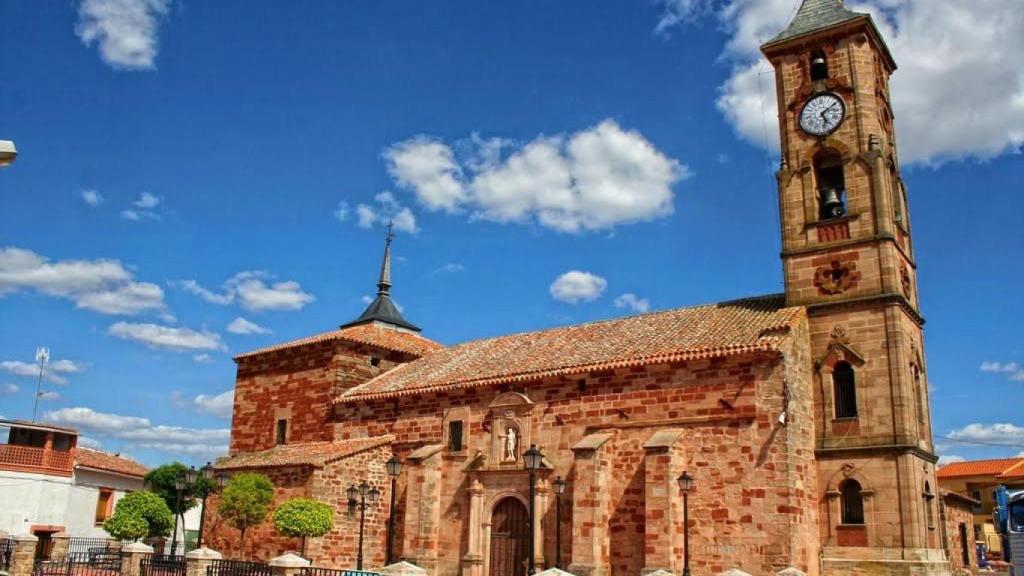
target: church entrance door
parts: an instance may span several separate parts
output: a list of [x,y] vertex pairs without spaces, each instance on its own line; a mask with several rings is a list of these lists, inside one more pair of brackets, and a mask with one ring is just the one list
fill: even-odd
[[526,576],[528,557],[528,540],[530,536],[528,512],[524,504],[514,497],[509,497],[500,501],[495,508],[492,516],[490,554],[490,576]]

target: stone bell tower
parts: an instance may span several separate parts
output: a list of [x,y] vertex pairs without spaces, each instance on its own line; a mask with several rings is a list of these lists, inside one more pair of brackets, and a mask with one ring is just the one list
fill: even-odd
[[787,303],[808,308],[815,380],[815,414],[823,572],[851,574],[870,567],[872,573],[949,573],[943,548],[923,347],[923,320],[918,307],[915,262],[905,186],[900,175],[889,88],[897,64],[869,15],[848,10],[840,0],[806,0],[785,30],[761,48],[776,70],[782,161],[778,177]]

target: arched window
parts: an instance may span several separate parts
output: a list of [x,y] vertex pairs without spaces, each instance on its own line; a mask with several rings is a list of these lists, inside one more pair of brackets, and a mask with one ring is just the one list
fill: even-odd
[[837,419],[848,418],[855,418],[858,416],[856,391],[856,380],[853,368],[848,362],[840,361],[833,367],[833,376],[835,395],[835,415]]
[[924,425],[926,412],[925,399],[924,382],[919,369],[915,364],[912,368],[913,379],[915,388],[917,413],[919,423]]
[[864,525],[864,511],[862,491],[862,487],[856,480],[848,479],[841,485],[841,505],[842,503],[841,518],[842,524],[847,525]]
[[842,156],[836,152],[831,150],[821,151],[815,158],[814,164],[819,200],[819,219],[826,220],[843,217],[847,214],[845,176]]
[[811,53],[811,67],[810,72],[812,81],[818,81],[827,80],[829,77],[829,73],[827,59],[824,53],[821,50]]
[[931,489],[930,483],[926,481],[924,487],[924,492],[923,497],[926,510],[926,519],[927,523],[926,526],[932,530],[935,526],[933,506],[933,501],[935,497]]

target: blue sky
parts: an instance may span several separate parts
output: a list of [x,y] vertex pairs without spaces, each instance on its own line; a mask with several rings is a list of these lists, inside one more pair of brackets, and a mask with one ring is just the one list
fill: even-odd
[[[374,287],[387,217],[398,222],[393,292],[408,318],[443,343],[782,290],[776,210],[773,79],[751,49],[792,15],[793,1],[620,0],[543,2],[299,2],[159,0],[87,0],[0,4],[0,139],[15,139],[21,154],[14,166],[0,169],[0,415],[30,418],[35,384],[29,369],[37,346],[49,346],[53,362],[40,412],[79,427],[104,449],[125,451],[151,465],[173,458],[200,463],[225,444],[234,353],[335,328],[359,315]],[[899,0],[874,11],[902,65],[892,86],[917,248],[936,436],[955,436],[960,442],[938,441],[945,457],[1011,456],[1024,450],[1019,404],[1024,397],[1020,252],[1024,243],[1017,207],[1024,173],[1024,64],[991,56],[1024,48],[1024,19],[1004,0],[965,9],[976,36],[941,11],[946,0]],[[929,61],[924,31],[960,46],[958,57]]]

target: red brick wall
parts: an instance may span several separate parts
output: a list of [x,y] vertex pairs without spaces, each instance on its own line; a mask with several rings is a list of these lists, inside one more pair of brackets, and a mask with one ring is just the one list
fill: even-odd
[[[330,401],[337,392],[363,383],[380,373],[409,360],[414,356],[344,342],[328,341],[240,359],[238,365],[230,453],[257,451],[273,447],[277,419],[288,419],[287,442],[331,440],[333,428],[329,425]],[[370,362],[371,357],[381,358],[380,365],[374,368]]]
[[[786,352],[795,359],[782,363],[777,354],[615,370],[568,379],[553,378],[517,387],[535,403],[531,418],[532,441],[539,444],[556,469],[550,475],[569,479],[571,493],[573,456],[569,448],[587,434],[597,430],[618,430],[610,459],[613,471],[609,533],[612,574],[637,574],[644,566],[644,531],[643,442],[658,428],[682,426],[685,460],[698,485],[691,501],[693,565],[697,574],[715,573],[737,566],[756,574],[773,572],[794,564],[809,572],[816,572],[816,486],[808,354],[805,334],[801,344]],[[468,453],[489,452],[488,405],[504,388],[487,388],[340,406],[335,417],[335,435],[339,438],[395,434],[397,451],[403,459],[415,446],[442,441],[444,412],[460,407],[469,407]],[[443,529],[439,574],[457,574],[465,542],[468,496],[462,459],[444,459],[445,489],[441,504]],[[553,511],[544,510],[545,554],[554,561]],[[776,423],[784,404],[783,378],[788,382],[790,421],[787,427]],[[572,560],[567,550],[562,559],[568,565]],[[659,421],[648,427],[641,421]]]
[[[945,536],[947,540],[947,550],[952,567],[956,572],[965,568],[978,568],[977,553],[974,538],[972,505],[958,498],[952,497],[947,497],[943,499],[945,518]],[[960,530],[961,525],[966,526],[967,542],[967,547],[970,565],[965,567],[963,560],[963,543]]]
[[263,523],[247,530],[243,542],[239,530],[231,526],[217,514],[218,498],[215,494],[208,500],[204,528],[204,542],[206,546],[222,553],[225,558],[266,561],[288,550],[298,551],[300,547],[298,539],[287,538],[277,534],[272,522],[273,508],[289,499],[300,497],[306,498],[311,497],[311,486],[314,470],[307,468],[282,468],[257,471],[265,475],[275,484],[275,496],[269,514]]

